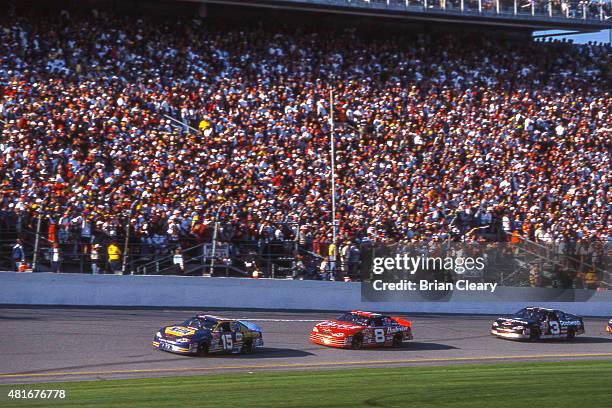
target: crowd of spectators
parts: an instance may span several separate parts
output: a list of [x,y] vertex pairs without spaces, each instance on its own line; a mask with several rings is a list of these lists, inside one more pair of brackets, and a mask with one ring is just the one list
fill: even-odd
[[[334,109],[338,235],[340,248],[367,241],[475,239],[484,225],[489,239],[502,239],[513,232],[541,241],[609,241],[610,233],[611,46],[509,40],[479,33],[366,35],[355,29],[318,29],[306,26],[240,25],[208,20],[157,21],[92,12],[86,16],[68,12],[37,17],[6,14],[0,22],[0,213],[45,215],[52,240],[88,241],[101,232],[113,242],[129,220],[136,242],[162,246],[187,239],[194,243],[210,240],[215,217],[221,220],[221,240],[293,239],[300,224],[300,240],[325,256],[331,239],[330,110]],[[330,90],[335,91],[334,107],[330,107]]]

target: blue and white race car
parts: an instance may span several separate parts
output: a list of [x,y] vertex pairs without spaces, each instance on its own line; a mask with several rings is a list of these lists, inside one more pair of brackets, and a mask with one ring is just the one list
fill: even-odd
[[493,323],[491,329],[491,334],[501,338],[521,340],[554,339],[564,338],[565,339],[571,339],[578,335],[585,334],[585,329],[583,319],[577,316],[557,310],[538,307],[527,307],[519,311],[511,316],[498,318]]
[[262,329],[255,324],[247,321],[230,319],[209,315],[198,315],[178,325],[164,326],[156,333],[152,343],[154,347],[164,351],[182,354],[197,355],[204,355],[217,352],[232,353],[250,353],[263,346]]

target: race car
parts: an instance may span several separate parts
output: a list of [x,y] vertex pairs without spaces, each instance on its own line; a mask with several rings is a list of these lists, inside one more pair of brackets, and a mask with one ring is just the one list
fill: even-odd
[[585,332],[584,324],[582,318],[562,311],[536,307],[529,307],[522,309],[512,316],[499,318],[493,322],[491,329],[491,334],[501,338],[523,340],[552,339],[565,338],[570,339]]
[[197,355],[205,355],[209,353],[223,352],[228,353],[246,353],[253,352],[258,348],[263,347],[262,329],[254,323],[248,321],[228,319],[210,315],[198,315],[178,325],[162,327],[155,335],[152,343],[154,347],[164,351],[182,354]]
[[313,343],[333,347],[359,349],[367,347],[375,347],[392,346],[399,347],[413,338],[411,322],[397,317],[393,317],[380,314],[360,311],[352,311],[343,314],[334,320],[324,321],[315,325],[310,333],[309,340]]
[[608,333],[612,333],[612,318],[608,323],[607,328],[606,326],[606,330]]

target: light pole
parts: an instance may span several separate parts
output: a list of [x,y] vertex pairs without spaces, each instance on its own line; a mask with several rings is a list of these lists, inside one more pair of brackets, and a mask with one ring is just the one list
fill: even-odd
[[36,272],[38,260],[39,243],[40,239],[40,235],[42,216],[42,208],[39,208],[38,211],[35,241],[33,258],[32,267],[32,272]]
[[[126,275],[125,274],[127,266],[127,261],[129,241],[130,227],[131,219],[134,207],[138,202],[137,200],[131,204],[128,214],[128,217],[126,223],[125,235],[123,255],[122,264],[122,274]],[[133,271],[130,272],[133,274]]]
[[227,203],[224,203],[218,208],[215,214],[215,221],[214,225],[212,241],[211,256],[211,260],[209,272],[209,275],[212,276],[214,269],[215,263],[216,247],[216,243],[218,231],[219,223],[219,215],[224,207],[225,207]]
[[336,198],[335,175],[335,146],[334,113],[333,93],[333,89],[330,89],[330,139],[331,161],[331,179],[332,201],[332,241],[333,249],[331,254],[333,263],[333,271],[335,276],[337,256],[337,239],[336,208]]

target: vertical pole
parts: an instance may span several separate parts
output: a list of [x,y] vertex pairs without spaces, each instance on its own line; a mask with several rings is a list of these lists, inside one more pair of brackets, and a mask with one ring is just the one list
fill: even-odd
[[531,0],[531,12],[532,16],[535,16],[535,0]]
[[478,0],[478,7],[479,13],[482,13],[482,0]]
[[124,274],[125,276],[127,264],[128,249],[129,241],[130,226],[131,214],[131,208],[129,214],[128,212],[128,217],[126,221],[125,236],[123,253],[122,268],[122,274]]
[[585,1],[582,5],[583,13],[583,19],[586,19],[586,14],[587,16],[586,9],[586,3]]
[[209,273],[212,277],[214,270],[215,263],[216,247],[216,243],[219,223],[218,222],[218,211],[217,214],[215,218],[215,222],[214,227],[212,240],[211,259]]
[[332,259],[334,263],[334,274],[336,267],[336,256],[337,252],[336,243],[336,227],[337,229],[336,220],[336,198],[335,175],[335,147],[334,114],[333,89],[330,89],[330,120],[331,130],[330,134],[331,154],[331,179],[332,201],[332,242],[333,246]]
[[464,10],[464,0],[461,0],[460,4],[461,12],[465,11]]
[[499,14],[500,12],[500,0],[496,0],[496,13]]
[[39,248],[40,234],[41,225],[42,217],[42,212],[39,210],[38,214],[36,230],[35,241],[33,258],[32,267],[32,272],[35,272],[37,267],[38,255]]
[[423,3],[425,9],[429,8],[428,7],[427,0],[424,0]]
[[517,0],[514,0],[513,9],[515,17],[518,13]]
[[549,17],[552,17],[553,11],[552,4],[552,0],[549,0],[548,5],[549,13]]

